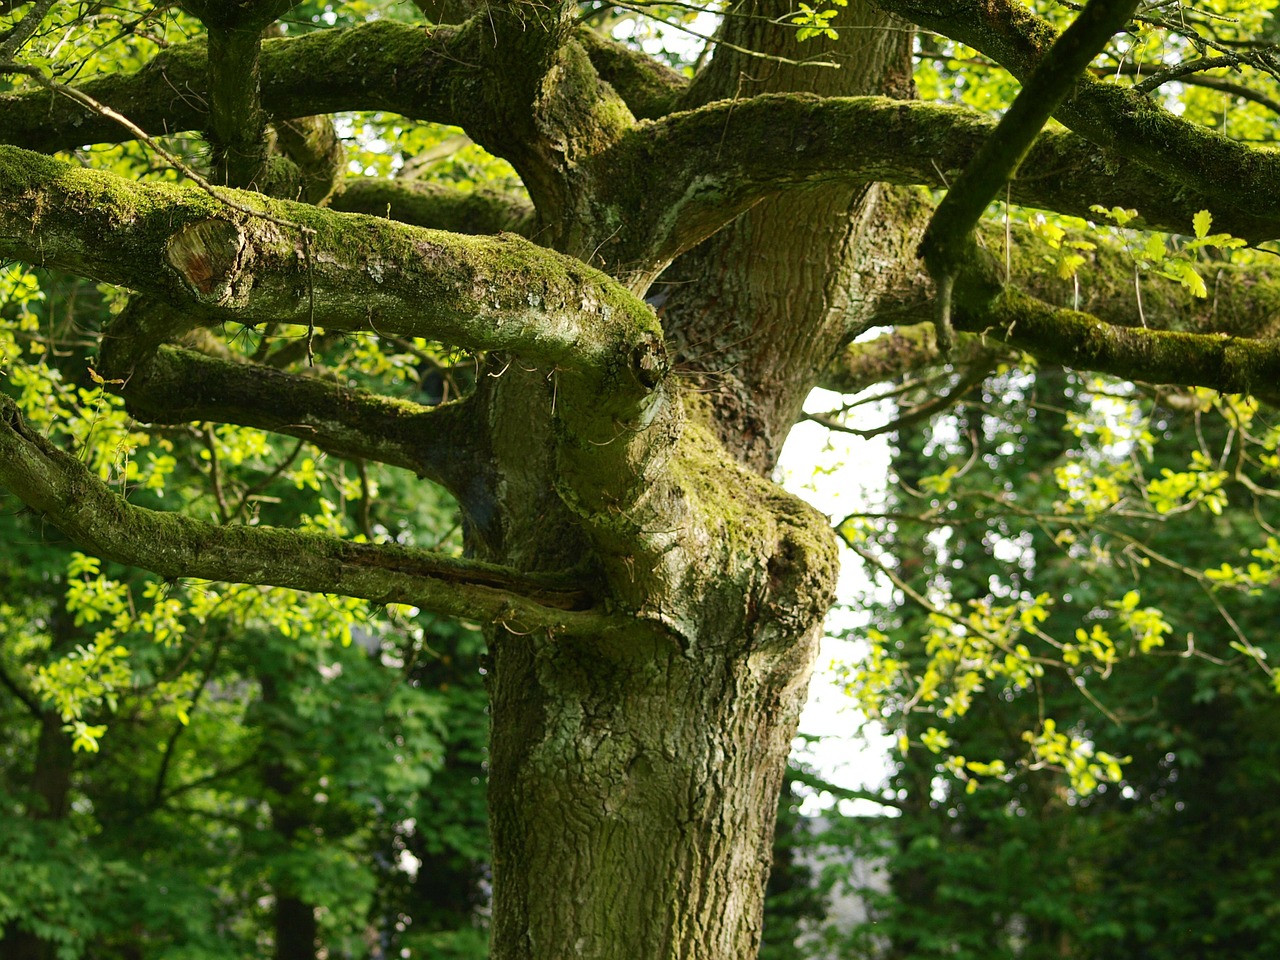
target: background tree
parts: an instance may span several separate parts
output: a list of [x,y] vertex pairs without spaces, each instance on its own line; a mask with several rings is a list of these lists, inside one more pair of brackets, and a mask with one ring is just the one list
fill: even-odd
[[[1165,108],[1152,84],[1210,66],[1174,62],[1208,43],[1196,17],[1169,24],[1136,3],[1093,2],[1065,33],[1019,4],[852,3],[837,13],[764,2],[725,10],[714,50],[689,77],[579,25],[577,4],[426,5],[432,24],[407,7],[259,2],[111,8],[41,1],[6,7],[0,67],[13,82],[1,106],[0,256],[102,284],[77,325],[41,324],[25,268],[10,279],[16,312],[4,327],[5,391],[0,397],[0,483],[29,509],[34,530],[55,528],[82,550],[66,567],[67,608],[110,622],[90,639],[50,639],[48,659],[15,657],[14,697],[34,714],[54,708],[75,745],[92,750],[147,657],[123,633],[136,627],[161,642],[236,584],[305,592],[242,591],[271,640],[253,648],[261,693],[253,767],[268,808],[258,839],[294,859],[264,872],[277,913],[274,948],[284,956],[314,952],[318,939],[355,950],[314,867],[315,835],[350,836],[351,819],[319,808],[309,768],[289,761],[296,719],[333,709],[291,662],[314,644],[341,645],[358,621],[345,596],[474,621],[485,629],[491,727],[488,778],[493,880],[491,956],[677,956],[742,957],[756,952],[778,789],[837,567],[828,521],[768,480],[781,444],[814,384],[849,389],[950,360],[961,368],[941,408],[1003,350],[1134,379],[1271,395],[1276,365],[1266,264],[1220,267],[1212,303],[1195,307],[1197,247],[1275,237],[1274,156]],[[1132,300],[1134,253],[1078,245],[1100,280],[1085,300],[1046,280],[1041,248],[973,242],[980,211],[995,199],[1083,216],[1099,204],[1123,225],[1194,235],[1199,245],[1141,247],[1140,306]],[[912,24],[964,44],[1009,72],[1022,90],[998,127],[977,109],[912,100]],[[512,172],[482,191],[415,177],[446,137],[435,124],[454,124]],[[182,489],[165,432],[211,423],[206,499]],[[419,539],[406,519],[438,485],[458,503],[465,550]],[[1106,754],[1032,729],[1034,758],[1053,755],[1082,779],[1119,779]],[[991,616],[944,610],[932,628],[995,647]],[[1229,49],[1213,67],[1266,71],[1267,60],[1230,51],[1260,25],[1255,18],[1208,39]],[[367,461],[412,473],[380,523]],[[1050,655],[1023,642],[998,661],[1003,677],[1030,682]],[[1109,69],[1137,50],[1171,58],[1156,78]],[[295,510],[263,493],[263,477],[322,495]],[[127,593],[102,562],[149,570],[160,578]],[[179,712],[200,678],[155,692],[157,707]],[[1268,571],[1225,570],[1222,584],[1248,589]],[[1033,625],[1044,602],[1018,595],[1013,604]],[[941,207],[919,188],[953,186]],[[1051,106],[1065,129],[1039,131]],[[899,331],[854,342],[884,323]]]
[[[1132,385],[1047,371],[1007,370],[930,424],[900,430],[888,511],[876,515],[879,545],[903,560],[887,575],[901,584],[905,606],[881,616],[872,635],[880,660],[893,657],[904,665],[879,691],[879,710],[908,744],[886,786],[892,816],[853,818],[833,831],[852,829],[859,856],[882,865],[888,885],[859,891],[872,904],[871,921],[836,941],[872,956],[1108,957],[1124,952],[1166,956],[1268,956],[1275,948],[1259,893],[1276,868],[1271,857],[1249,845],[1274,831],[1272,735],[1278,716],[1272,682],[1250,654],[1274,656],[1270,596],[1231,596],[1210,573],[1274,518],[1274,498],[1248,452],[1248,433],[1262,428],[1250,404],[1134,389]],[[919,678],[937,667],[937,609],[925,596],[989,607],[992,597],[1052,596],[1054,603],[1034,625],[1047,637],[1063,639],[1062,666],[1023,684],[987,672],[968,710],[916,710]],[[1119,783],[1062,782],[1062,763],[1045,757],[1028,766],[1026,732],[1068,716],[1071,735],[1126,757]],[[1114,494],[1073,511],[1081,469],[1114,482]],[[942,680],[939,698],[965,685],[958,667]],[[1190,458],[1233,469],[1187,471]],[[911,386],[902,396],[921,401],[931,395]],[[1168,620],[1146,604],[1160,597]]]

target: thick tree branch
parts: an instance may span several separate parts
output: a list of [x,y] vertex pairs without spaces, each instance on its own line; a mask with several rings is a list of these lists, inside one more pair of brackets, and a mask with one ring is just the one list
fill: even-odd
[[429,407],[258,365],[213,358],[191,351],[167,346],[131,376],[121,390],[130,413],[140,420],[157,423],[215,421],[262,429],[303,439],[337,456],[371,460],[404,468],[448,486],[453,493],[465,489],[469,478],[483,471],[468,452],[467,438],[474,429],[464,404]]
[[[889,182],[941,185],[966,166],[993,125],[989,119],[960,108],[870,100],[826,101],[768,97],[713,105],[633,130],[611,147],[619,133],[598,117],[587,125],[601,133],[590,144],[600,152],[593,165],[611,189],[600,190],[602,205],[627,218],[641,214],[630,232],[644,234],[615,255],[599,238],[583,238],[584,252],[598,251],[612,263],[628,263],[658,248],[658,259],[674,256],[767,193],[829,179],[880,179]],[[263,109],[276,120],[351,109],[382,109],[414,118],[472,126],[492,125],[490,112],[475,96],[476,48],[493,43],[483,24],[425,29],[384,20],[345,30],[318,31],[301,37],[264,41],[261,60]],[[1247,203],[1234,207],[1214,199],[1215,193],[1190,190],[1131,160],[1132,152],[1104,153],[1064,133],[1045,133],[1010,188],[1015,201],[1086,216],[1088,203],[1136,207],[1147,225],[1188,232],[1194,211],[1211,208],[1218,227],[1255,242],[1280,235],[1280,213]],[[174,132],[208,124],[204,45],[190,44],[168,49],[136,74],[90,81],[81,88],[146,129]],[[116,142],[133,136],[109,118],[89,115],[81,104],[41,91],[0,95],[0,139],[48,152],[94,142]],[[1263,177],[1273,178],[1280,161],[1231,143],[1231,162],[1212,167],[1217,191],[1238,178],[1221,174],[1239,161]],[[559,192],[554,174],[545,189]]]
[[[760,96],[737,102],[721,102],[639,126],[593,162],[601,172],[613,172],[601,191],[601,202],[612,204],[630,231],[607,246],[610,262],[634,264],[637,271],[658,269],[766,196],[819,183],[872,181],[944,187],[971,162],[996,124],[988,118],[966,108],[876,97],[826,98],[790,94]],[[1213,211],[1215,227],[1254,242],[1280,236],[1280,217],[1222,204],[1209,195],[1166,182],[1144,165],[1108,152],[1069,132],[1043,131],[1007,190],[1012,202],[1089,218],[1091,203],[1138,209],[1142,226],[1191,234],[1194,213],[1207,208]]]
[[[466,125],[488,108],[474,96],[475,47],[493,40],[483,35],[482,25],[426,28],[383,19],[347,29],[317,31],[297,37],[263,41],[260,58],[262,108],[270,119],[287,119],[356,109],[389,111],[419,120]],[[209,93],[206,74],[207,47],[200,41],[165,49],[135,73],[97,78],[78,85],[86,94],[124,114],[144,129],[171,133],[204,128],[209,122]],[[91,115],[81,105],[41,90],[0,94],[0,141],[50,153],[93,143],[113,143],[132,139],[132,135],[109,118]]]
[[345,172],[345,151],[330,117],[322,115],[279,120],[275,125],[278,147],[297,165],[299,172],[299,195],[285,197],[321,206],[326,205],[334,194],[341,190]]
[[269,173],[270,146],[261,99],[260,53],[264,30],[300,0],[260,0],[230,4],[220,0],[182,0],[183,6],[204,23],[208,33],[207,75],[210,123],[207,133],[213,148],[211,163],[214,179],[221,184],[244,188],[254,187],[268,193],[288,196],[287,178]]
[[973,242],[972,233],[984,211],[1021,164],[1043,126],[1094,57],[1133,13],[1138,0],[1093,0],[1045,54],[1004,116],[938,205],[921,241],[920,252],[937,286],[937,343],[944,356],[952,347],[950,316],[951,292],[957,274]]
[[[332,330],[361,330],[424,337],[475,350],[502,350],[577,376],[586,387],[627,406],[646,396],[665,372],[666,362],[659,325],[651,310],[602,273],[514,236],[473,238],[415,228],[383,219],[340,214],[312,207],[238,193],[239,202],[274,217],[276,222],[249,217],[199,190],[138,182],[80,168],[11,147],[0,147],[0,255],[57,267],[150,294],[188,316],[188,329],[220,321],[319,323]],[[158,339],[115,330],[122,353],[141,359],[180,331],[165,326]],[[290,221],[311,232],[307,241],[282,225]],[[604,404],[598,413],[606,418],[619,412]]]
[[581,28],[574,36],[586,51],[599,76],[616,90],[637,119],[656,119],[671,113],[684,94],[689,82],[683,75],[659,62],[650,56],[602,36],[592,28]]
[[[1004,281],[1006,260],[1009,265],[1009,281],[1020,290],[1055,309],[1065,307],[1091,315],[1111,326],[1140,327],[1203,335],[1226,335],[1247,340],[1270,339],[1280,334],[1280,280],[1268,261],[1239,265],[1221,262],[1198,262],[1209,289],[1209,296],[1196,299],[1180,282],[1151,270],[1138,271],[1131,251],[1091,234],[1080,235],[1098,244],[1072,278],[1062,279],[1054,266],[1059,252],[1024,226],[987,223],[979,226],[979,251],[972,268],[984,271],[986,290],[996,290]],[[870,320],[870,325],[897,327],[873,340],[846,344],[821,376],[821,387],[850,394],[880,382],[943,364],[931,331],[933,311],[929,281],[922,271],[911,284],[893,293]],[[954,359],[957,364],[969,363],[984,348],[978,335],[959,333]],[[1135,292],[1135,283],[1141,287],[1141,312]]]
[[[1280,155],[1254,150],[1211,130],[1182,120],[1135,91],[1087,77],[1080,80],[1072,96],[1060,104],[1053,115],[1064,124],[1099,145],[1147,165],[1157,175],[1215,201],[1203,205],[1217,211],[1227,204],[1245,213],[1274,220],[1280,213],[1280,198],[1273,185],[1280,180]],[[876,0],[881,7],[970,46],[1002,65],[1021,81],[1025,82],[1057,37],[1053,26],[1015,0],[961,0],[943,5],[919,0]]]
[[1280,401],[1280,340],[1256,340],[1218,335],[1180,333],[1108,324],[1091,315],[1050,305],[1009,287],[986,303],[956,303],[956,328],[989,336],[1050,362],[1150,383],[1209,387],[1224,393],[1251,394],[1272,404]]
[[[820,377],[818,386],[840,393],[853,394],[875,385],[947,362],[937,348],[934,324],[929,320],[896,328],[869,341],[850,343],[841,350]],[[958,366],[990,361],[992,345],[978,336],[961,333],[948,361]],[[921,312],[930,312],[925,304]]]
[[187,577],[274,586],[359,597],[379,603],[407,603],[432,612],[488,624],[503,623],[517,629],[546,629],[560,636],[616,631],[618,623],[589,609],[592,599],[573,577],[527,575],[498,566],[462,560],[390,544],[379,545],[352,543],[330,537],[266,527],[222,526],[197,521],[180,514],[156,512],[131,505],[103,483],[76,458],[60,450],[25,425],[13,401],[0,394],[0,483],[89,553],[173,578]]
[[212,146],[211,169],[215,182],[242,188],[264,187],[269,153],[266,135],[266,118],[260,100],[260,30],[245,30],[234,28],[210,28],[208,36],[208,80],[210,119],[208,134]]
[[468,234],[489,234],[508,232],[529,236],[533,230],[534,210],[528,201],[501,191],[489,189],[462,191],[439,184],[416,181],[354,177],[346,179],[342,192],[332,199],[330,209],[385,217],[421,227]]

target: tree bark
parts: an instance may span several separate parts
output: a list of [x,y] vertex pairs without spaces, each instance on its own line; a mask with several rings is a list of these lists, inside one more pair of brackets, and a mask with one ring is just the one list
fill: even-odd
[[[752,512],[783,528],[763,556],[732,556],[713,601],[692,609],[678,591],[657,592],[649,601],[685,625],[680,635],[658,629],[631,647],[501,631],[492,636],[490,796],[495,890],[492,957],[510,960],[559,956],[748,959],[758,951],[778,792],[821,632],[821,604],[797,614],[759,596],[759,566],[778,593],[829,594],[834,581],[814,572],[830,549],[827,522],[760,480]],[[686,395],[688,416],[714,434],[718,472],[737,462],[756,474],[768,472],[814,374],[850,327],[852,304],[889,277],[876,277],[864,256],[901,255],[906,233],[899,220],[877,223],[882,190],[858,186],[817,189],[783,204],[763,204],[673,267],[657,299],[686,366],[717,386],[710,408]],[[857,92],[909,89],[909,40],[905,33],[855,31],[842,48],[859,51],[840,73]],[[519,567],[519,557],[548,554],[547,524],[565,531],[560,551],[575,556],[573,524],[553,519],[565,508],[553,497],[514,505],[511,490],[544,490],[524,456],[505,449],[494,458],[501,464],[524,463],[522,482],[506,485],[512,517],[541,517],[536,529],[511,530],[501,562]],[[773,52],[796,53],[778,40],[787,30],[741,37],[730,19],[731,42]],[[782,90],[814,81],[819,70],[783,69]],[[734,364],[740,391],[728,390],[716,379],[720,366]],[[488,389],[494,404],[520,392],[513,383]],[[689,105],[726,92],[694,87]],[[738,64],[722,66],[720,75],[736,79]],[[734,405],[754,393],[761,405]],[[724,486],[752,485],[740,474]]]
[[[956,14],[914,14],[914,3],[851,0],[835,40],[798,44],[781,0],[758,0],[728,11],[716,54],[691,84],[661,71],[635,71],[609,47],[576,42],[572,6],[493,3],[466,25],[425,29],[386,22],[258,44],[256,27],[226,60],[206,69],[221,40],[169,49],[133,78],[86,83],[154,130],[207,129],[227,181],[264,187],[266,121],[357,108],[464,125],[472,138],[514,164],[537,207],[397,189],[403,215],[452,226],[513,223],[558,253],[517,237],[465,238],[233,191],[139,184],[0,146],[0,253],[146,293],[110,323],[99,364],[134,412],[156,421],[216,419],[310,438],[330,452],[405,466],[448,487],[463,505],[470,558],[247,525],[219,525],[133,506],[23,420],[16,402],[0,393],[0,479],[87,551],[173,577],[197,576],[342,593],[482,622],[492,650],[490,785],[494,883],[494,960],[639,957],[746,960],[757,952],[778,789],[838,568],[829,521],[767,481],[790,427],[839,346],[872,324],[917,273],[916,242],[930,211],[915,191],[884,185],[946,182],[931,147],[961,138],[960,165],[990,124],[960,111],[893,103],[912,94],[909,25],[881,11],[887,5],[919,17],[999,18],[1006,5],[959,3]],[[1199,382],[1254,387],[1280,367],[1280,351],[1254,344],[1114,326],[998,287],[980,263],[957,281],[957,327],[1095,368],[1185,381],[1194,358],[1207,360]],[[420,337],[484,355],[477,388],[464,402],[431,411],[334,384],[179,350],[226,321],[343,333]],[[122,136],[105,116],[81,125],[79,103],[27,92],[0,97],[0,136],[50,148]],[[1105,158],[1088,176],[1117,183],[1120,196],[1157,197],[1157,216],[1176,224],[1199,208],[1191,197],[1229,192],[1229,176],[1134,177],[1122,158]],[[315,954],[315,911],[282,883],[275,926],[282,957]],[[785,106],[789,127],[760,150],[728,128],[740,100],[759,132]],[[871,128],[892,132],[875,162],[840,164]],[[908,354],[938,358],[924,334],[889,346],[877,370]],[[1266,237],[1280,218],[1269,205],[1232,215]],[[1078,138],[1046,137],[1056,156],[1103,156]],[[275,829],[291,838],[309,819],[277,802]],[[232,29],[222,5],[187,0],[218,29]],[[671,152],[677,187],[651,190],[665,150]],[[639,298],[665,262],[683,252],[651,294],[662,325]],[[753,151],[786,169],[751,167]],[[1273,163],[1249,152],[1263,181]],[[281,795],[292,778],[268,768]],[[838,70],[798,62],[832,59]]]
[[[906,270],[914,269],[914,247],[924,211],[905,194],[883,185],[830,184],[763,201],[671,266],[659,281],[662,318],[676,345],[678,369],[692,368],[717,409],[717,431],[730,451],[750,468],[766,475],[771,469],[813,383],[811,371],[824,367],[840,341],[857,333],[870,318],[881,295],[900,284]],[[722,45],[689,90],[690,105],[770,93],[802,91],[827,96],[911,96],[911,33],[907,25],[866,2],[855,2],[841,16],[841,39],[796,42],[796,30],[773,22],[790,11],[787,4],[764,0],[741,8],[743,17],[726,16],[723,37],[734,46],[796,61],[827,60],[839,63],[839,69],[766,61]]]
[[[64,819],[69,812],[72,777],[75,765],[71,742],[63,730],[63,722],[57,711],[45,708],[39,714],[39,732],[30,780],[31,809],[28,815],[34,821],[55,821]],[[57,952],[57,941],[43,939],[11,922],[3,931],[4,956],[13,960],[53,960]],[[52,649],[59,652],[68,648],[76,641],[76,632],[69,615],[56,609],[51,619]]]

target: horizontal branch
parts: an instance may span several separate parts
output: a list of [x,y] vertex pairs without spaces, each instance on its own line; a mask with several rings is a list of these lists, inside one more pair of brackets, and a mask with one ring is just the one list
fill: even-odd
[[1006,288],[989,300],[966,299],[956,310],[956,329],[989,336],[1049,362],[1149,383],[1200,386],[1231,394],[1250,394],[1270,403],[1280,403],[1280,341],[1166,331],[1109,324],[1089,314],[1053,306],[1012,288]]
[[[1073,92],[1054,112],[1054,116],[1068,127],[1118,155],[1143,163],[1162,180],[1206,197],[1201,206],[1214,210],[1215,218],[1228,218],[1228,206],[1241,215],[1276,221],[1280,216],[1280,198],[1273,186],[1280,178],[1280,155],[1251,148],[1209,129],[1179,118],[1139,92],[1084,75]],[[1016,0],[961,0],[943,5],[919,0],[876,0],[881,7],[971,47],[1000,64],[1021,81],[1026,81],[1057,37],[1054,27]],[[1231,229],[1241,237],[1251,235]]]
[[529,201],[495,189],[458,190],[444,185],[413,180],[393,180],[351,176],[345,180],[341,192],[334,197],[329,205],[333,210],[386,217],[421,227],[475,235],[509,232],[527,236],[532,232],[534,211]]
[[[845,346],[821,374],[818,387],[846,394],[857,393],[875,385],[930,368],[940,367],[945,363],[961,366],[989,362],[992,357],[991,345],[983,343],[980,337],[961,333],[949,357],[943,358],[937,346],[934,322],[924,321],[899,327],[870,340],[851,343]],[[929,314],[928,303],[922,305],[921,314]]]
[[[346,29],[316,31],[297,37],[263,40],[259,64],[261,74],[260,103],[268,118],[279,120],[350,110],[382,110],[433,122],[463,124],[471,114],[488,109],[468,93],[475,66],[472,48],[480,40],[469,27],[426,27],[382,19]],[[210,121],[206,45],[200,41],[168,47],[136,72],[95,78],[77,86],[90,97],[115,109],[152,134],[204,129]],[[114,143],[133,139],[132,135],[109,118],[87,112],[83,105],[43,90],[0,94],[0,141],[49,153],[95,143]]]
[[[944,187],[972,161],[996,122],[968,108],[878,97],[822,98],[801,94],[783,94],[720,102],[641,125],[593,161],[601,172],[612,171],[605,188],[606,198],[626,211],[634,253],[612,254],[611,262],[649,258],[639,269],[658,267],[714,232],[765,196],[824,182],[877,182]],[[1191,234],[1194,213],[1210,208],[1216,228],[1255,242],[1280,236],[1280,217],[1222,204],[1212,197],[1163,180],[1145,166],[1109,152],[1070,132],[1044,131],[1032,147],[1006,194],[1015,203],[1089,218],[1092,203],[1138,209],[1142,226]]]
[[[979,292],[974,302],[980,306],[1005,283],[1006,271],[1011,285],[1051,309],[1068,308],[1094,317],[1109,326],[1144,328],[1220,338],[1224,334],[1247,342],[1272,339],[1280,329],[1280,272],[1267,260],[1241,265],[1218,261],[1196,263],[1209,288],[1209,297],[1196,298],[1177,280],[1148,269],[1139,271],[1131,251],[1092,231],[1066,237],[1094,242],[1071,278],[1061,278],[1055,264],[1061,252],[1022,224],[985,223],[979,226],[978,250],[969,266],[969,286]],[[819,385],[841,393],[854,393],[872,385],[943,364],[932,330],[933,305],[930,283],[922,270],[913,282],[894,291],[867,321],[867,327],[895,327],[875,339],[845,344],[822,375]],[[960,333],[953,359],[957,365],[970,363],[992,346],[975,333]]]
[[[150,294],[189,317],[187,328],[232,320],[246,325],[279,322],[422,337],[473,350],[506,352],[571,374],[622,403],[634,403],[649,392],[665,372],[666,362],[659,324],[651,309],[603,273],[513,235],[479,238],[419,229],[381,218],[345,214],[235,191],[220,191],[217,198],[195,188],[132,181],[107,173],[88,170],[11,147],[0,146],[0,256],[55,267]],[[120,351],[144,358],[160,344],[113,327]],[[165,340],[182,332],[161,323]]]
[[267,527],[219,526],[174,513],[158,512],[128,504],[79,461],[26,427],[13,400],[0,394],[0,483],[84,550],[105,559],[153,571],[166,578],[192,578],[274,586],[363,598],[378,603],[400,603],[485,624],[503,623],[517,630],[546,629],[557,635],[593,635],[618,629],[618,621],[589,609],[593,598],[571,577],[528,575],[499,566],[454,558],[392,544],[360,544],[332,537]]
[[121,390],[130,414],[141,421],[157,423],[212,421],[262,429],[303,439],[339,457],[370,460],[407,469],[456,491],[465,485],[460,481],[480,471],[468,454],[469,416],[457,404],[430,407],[252,363],[225,360],[165,345],[154,357],[131,375]]

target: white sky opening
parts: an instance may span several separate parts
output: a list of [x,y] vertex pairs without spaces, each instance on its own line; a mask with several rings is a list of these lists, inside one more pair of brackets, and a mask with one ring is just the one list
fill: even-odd
[[[823,738],[798,750],[797,755],[811,762],[825,779],[844,789],[877,791],[885,784],[893,739],[858,711],[856,704],[842,691],[832,666],[836,662],[853,663],[865,656],[865,643],[843,635],[868,625],[870,615],[857,607],[858,599],[876,595],[863,563],[842,544],[837,605],[828,616],[826,630],[800,724],[800,733]],[[808,501],[835,521],[861,510],[875,509],[885,500],[891,452],[888,434],[869,439],[831,431],[815,423],[803,420],[791,430],[779,461],[778,477],[786,489]],[[814,413],[836,409],[849,398],[821,389],[811,392],[805,410]],[[844,815],[894,815],[892,808],[861,800],[838,804]],[[856,426],[868,429],[892,417],[893,413],[870,404],[859,410]],[[833,804],[833,797],[810,797],[800,809],[804,815],[816,815]]]

